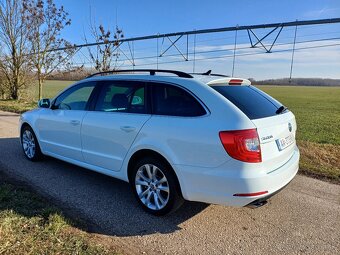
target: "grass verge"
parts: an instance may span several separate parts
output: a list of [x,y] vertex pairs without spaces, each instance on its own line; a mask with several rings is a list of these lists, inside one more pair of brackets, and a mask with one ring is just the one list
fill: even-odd
[[0,254],[117,254],[109,248],[95,242],[91,235],[75,227],[75,223],[64,216],[61,211],[33,192],[22,186],[15,186],[7,181],[0,175]]
[[34,102],[30,102],[15,100],[0,100],[0,110],[5,111],[18,113],[22,113],[29,110],[33,109],[38,105]]
[[298,144],[301,153],[300,166],[300,173],[313,177],[329,181],[333,183],[340,184],[340,145],[325,144],[321,144],[312,142],[303,141],[299,141]]

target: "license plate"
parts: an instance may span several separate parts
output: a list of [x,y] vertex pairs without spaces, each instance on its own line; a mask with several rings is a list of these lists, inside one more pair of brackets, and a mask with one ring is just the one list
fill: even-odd
[[286,137],[282,138],[276,140],[276,143],[278,147],[279,151],[282,151],[283,150],[292,144],[293,144],[295,139],[294,138],[293,134],[291,134]]

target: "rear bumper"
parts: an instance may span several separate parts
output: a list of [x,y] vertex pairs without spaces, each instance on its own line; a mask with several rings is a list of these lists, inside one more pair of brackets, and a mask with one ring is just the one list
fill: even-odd
[[259,198],[246,205],[246,207],[255,208],[256,208],[262,205],[266,204],[267,200],[271,198],[271,197],[275,195],[284,189],[290,182],[288,183],[284,186],[278,190],[268,195],[267,195],[264,197]]
[[[236,167],[230,161],[218,168],[210,169],[205,169],[186,166],[174,166],[178,175],[184,198],[191,201],[197,201],[232,206],[245,206],[257,200],[264,200],[275,194],[287,185],[294,177],[298,171],[300,154],[296,146],[292,157],[282,166],[270,172],[255,169],[255,166],[248,165],[241,168],[242,164]],[[244,194],[261,192],[268,191],[265,194],[256,196],[234,196],[234,194]]]

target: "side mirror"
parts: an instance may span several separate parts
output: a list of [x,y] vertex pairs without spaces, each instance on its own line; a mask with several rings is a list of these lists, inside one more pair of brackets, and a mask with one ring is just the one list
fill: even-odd
[[38,106],[40,108],[50,108],[51,103],[50,100],[51,99],[41,99],[40,101],[39,99]]

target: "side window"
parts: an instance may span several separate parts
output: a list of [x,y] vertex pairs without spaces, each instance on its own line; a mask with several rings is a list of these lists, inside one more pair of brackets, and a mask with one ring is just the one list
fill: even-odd
[[92,82],[87,82],[89,83],[85,83],[74,86],[67,90],[57,98],[54,104],[53,109],[74,110],[85,110],[86,108],[87,103],[94,88],[96,83]]
[[143,113],[146,113],[145,88],[145,84],[141,82],[135,81],[106,81],[101,83],[101,91],[98,98],[95,108],[96,111],[115,112]]
[[204,115],[206,112],[200,103],[190,94],[186,91],[180,88],[175,86],[155,83],[151,83],[152,87],[153,95],[153,113],[160,115],[183,116],[189,117],[200,116]]

